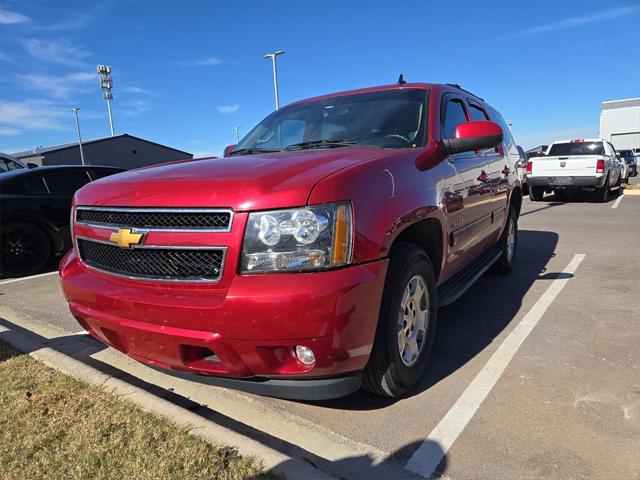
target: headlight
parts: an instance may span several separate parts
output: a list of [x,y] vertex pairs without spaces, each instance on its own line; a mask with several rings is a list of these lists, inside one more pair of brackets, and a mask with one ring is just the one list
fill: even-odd
[[243,245],[241,268],[242,273],[254,273],[280,271],[305,271],[320,270],[347,264],[351,259],[351,248],[352,216],[350,203],[339,203],[292,209],[253,213],[249,214]]

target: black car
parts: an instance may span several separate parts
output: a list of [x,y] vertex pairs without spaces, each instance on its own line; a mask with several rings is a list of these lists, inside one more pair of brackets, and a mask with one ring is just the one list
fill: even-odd
[[69,228],[71,203],[74,193],[84,185],[94,180],[124,171],[116,168],[93,166],[46,166],[33,169],[24,168],[3,173],[0,177],[0,275],[11,277],[28,275],[36,272],[44,267],[52,257],[60,255],[72,246]]
[[10,171],[27,168],[27,165],[24,164],[17,159],[8,154],[0,153],[0,174]]
[[635,177],[638,173],[637,158],[635,155],[633,150],[618,150],[617,152],[620,156],[626,163],[628,167],[629,173],[629,177]]

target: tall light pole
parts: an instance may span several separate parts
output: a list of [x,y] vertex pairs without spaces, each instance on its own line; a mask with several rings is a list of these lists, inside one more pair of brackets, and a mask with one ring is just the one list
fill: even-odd
[[111,136],[114,136],[114,129],[111,106],[111,101],[113,98],[111,91],[112,89],[111,67],[107,65],[97,65],[97,71],[99,75],[99,83],[101,88],[103,92],[103,97],[107,103],[108,112]]
[[239,133],[239,131],[241,127],[237,126],[232,127],[234,128],[236,136],[236,144],[238,144],[240,140]]
[[264,58],[269,58],[272,60],[273,70],[274,87],[275,95],[275,100],[276,110],[280,109],[279,108],[279,96],[278,92],[277,73],[277,66],[276,57],[285,53],[284,51],[278,50],[276,52],[264,55]]
[[78,110],[81,108],[77,107],[76,107],[71,109],[75,114],[76,125],[77,127],[78,143],[80,152],[81,160],[81,164],[85,166],[85,162],[81,137],[79,121]]

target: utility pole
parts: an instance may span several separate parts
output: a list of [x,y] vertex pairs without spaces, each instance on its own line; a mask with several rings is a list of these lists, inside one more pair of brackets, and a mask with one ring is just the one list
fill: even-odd
[[276,110],[280,109],[279,108],[279,96],[277,78],[277,66],[276,57],[285,53],[284,51],[280,50],[273,53],[267,54],[264,55],[264,58],[269,58],[272,60],[273,72],[273,76],[275,96],[275,102]]
[[241,127],[239,126],[235,126],[232,128],[234,128],[236,136],[236,143],[237,145],[240,141],[239,131]]
[[78,143],[80,152],[81,160],[81,164],[85,166],[85,161],[83,151],[83,147],[81,137],[80,129],[78,112],[80,109],[79,107],[75,107],[71,109],[75,114],[76,125],[77,127]]
[[105,65],[97,65],[97,71],[99,75],[99,83],[101,88],[103,92],[103,97],[107,104],[108,113],[111,136],[114,136],[114,127],[113,122],[111,105],[111,101],[113,97],[111,92],[112,88],[111,66]]

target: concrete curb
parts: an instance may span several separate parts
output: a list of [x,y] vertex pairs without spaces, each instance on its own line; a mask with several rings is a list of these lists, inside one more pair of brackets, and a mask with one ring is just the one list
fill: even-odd
[[292,458],[234,431],[216,424],[170,402],[104,373],[68,356],[49,348],[42,342],[0,326],[0,332],[4,333],[3,340],[20,350],[28,353],[32,357],[65,374],[90,384],[105,388],[119,396],[123,396],[146,411],[162,416],[182,427],[188,428],[190,433],[213,443],[234,446],[242,456],[254,458],[261,462],[267,471],[282,475],[289,480],[335,480],[335,478],[299,460]]

